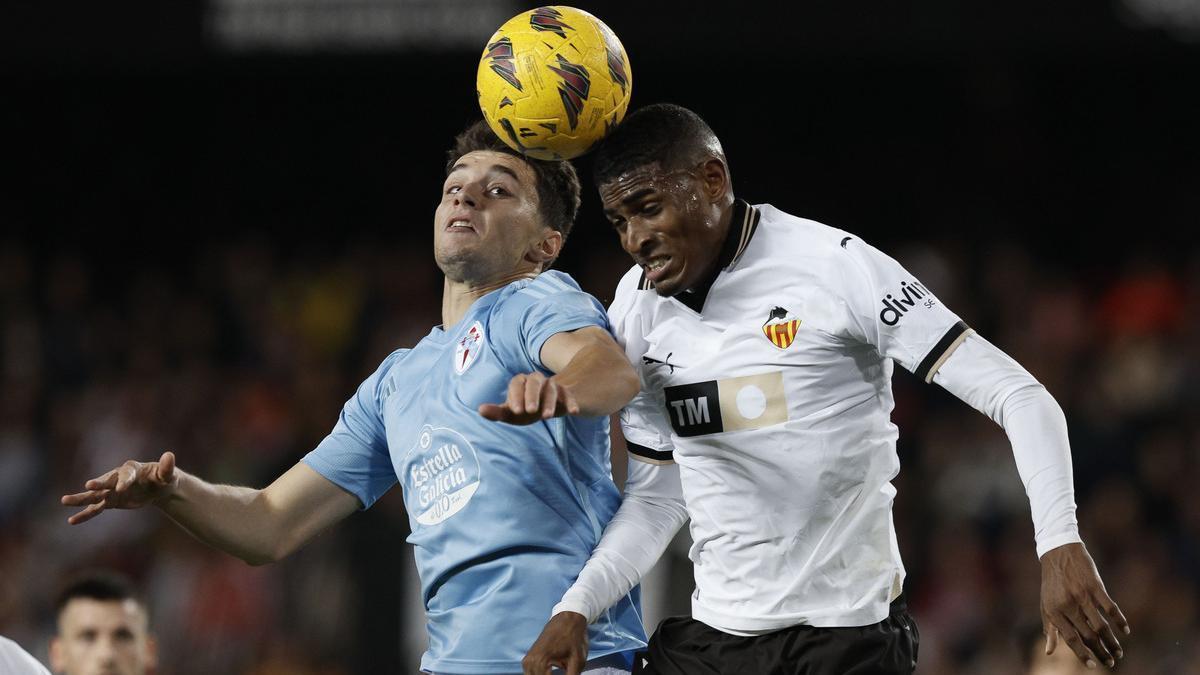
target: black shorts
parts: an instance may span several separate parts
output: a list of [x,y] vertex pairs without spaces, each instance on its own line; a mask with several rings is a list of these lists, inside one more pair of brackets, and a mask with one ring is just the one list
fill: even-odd
[[892,606],[889,617],[878,623],[862,627],[824,628],[800,625],[759,636],[746,637],[730,635],[687,617],[675,617],[664,620],[650,639],[647,652],[640,652],[634,663],[633,675],[909,675],[915,670],[919,639],[918,631],[901,596]]

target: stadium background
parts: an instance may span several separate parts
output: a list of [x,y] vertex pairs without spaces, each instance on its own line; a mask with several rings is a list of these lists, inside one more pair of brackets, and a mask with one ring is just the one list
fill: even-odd
[[[109,514],[81,528],[69,529],[57,496],[128,457],[151,458],[171,448],[184,468],[213,480],[261,486],[297,460],[330,429],[345,398],[388,350],[412,343],[439,321],[440,277],[431,259],[430,221],[442,178],[443,150],[475,112],[472,85],[478,54],[493,28],[528,4],[461,0],[197,0],[92,4],[19,0],[0,7],[0,123],[6,172],[0,191],[0,630],[45,659],[53,590],[65,573],[100,564],[130,573],[149,597],[166,675],[413,672],[422,639],[402,502],[395,493],[280,564],[255,569],[198,545],[153,512]],[[725,142],[738,195],[851,230],[899,258],[962,317],[1025,364],[1056,396],[1069,416],[1082,529],[1111,592],[1134,626],[1122,673],[1196,673],[1200,659],[1200,385],[1200,6],[1189,0],[962,3],[932,0],[920,3],[802,3],[798,6],[577,3],[602,17],[623,39],[632,61],[635,107],[658,101],[680,102],[702,113]],[[896,524],[909,574],[907,586],[922,633],[920,673],[1020,673],[1021,628],[1036,623],[1039,575],[1025,498],[1001,429],[949,396],[898,372],[894,418],[901,428]],[[606,303],[626,262],[586,186],[584,209],[560,265]],[[687,610],[690,575],[682,538],[646,584],[648,620]]]

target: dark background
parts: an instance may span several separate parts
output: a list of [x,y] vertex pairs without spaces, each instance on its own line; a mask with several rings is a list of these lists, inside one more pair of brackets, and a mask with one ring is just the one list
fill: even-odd
[[[128,457],[149,458],[170,447],[184,468],[214,480],[262,486],[296,461],[330,429],[342,402],[388,351],[414,342],[439,320],[441,278],[428,252],[445,151],[455,133],[477,116],[472,81],[482,44],[503,19],[533,5],[455,1],[347,3],[343,15],[377,9],[399,26],[391,39],[366,40],[348,31],[299,45],[248,30],[229,35],[245,8],[318,28],[335,24],[317,2],[84,4],[22,1],[0,7],[0,134],[6,173],[0,187],[0,627],[40,656],[53,625],[48,602],[61,575],[91,563],[121,568],[147,590],[164,650],[161,673],[412,672],[423,640],[399,495],[349,520],[288,561],[260,569],[205,550],[153,513],[114,513],[71,531],[56,497]],[[658,101],[680,102],[703,115],[725,143],[738,196],[850,230],[897,257],[966,320],[1028,367],[1062,403],[1071,425],[1082,530],[1111,591],[1134,625],[1125,673],[1186,673],[1199,662],[1200,502],[1190,490],[1199,478],[1200,242],[1200,6],[1155,1],[962,3],[941,0],[912,5],[821,2],[790,6],[582,3],[621,36],[632,63],[635,107]],[[896,517],[922,640],[920,673],[1019,673],[1027,644],[1016,637],[1037,615],[1038,570],[1025,498],[1002,432],[971,409],[901,372],[895,381],[902,461]],[[585,205],[560,265],[606,304],[627,261],[601,218],[584,157]],[[646,584],[648,620],[686,611],[691,582],[682,540]],[[409,21],[435,28],[405,33]]]

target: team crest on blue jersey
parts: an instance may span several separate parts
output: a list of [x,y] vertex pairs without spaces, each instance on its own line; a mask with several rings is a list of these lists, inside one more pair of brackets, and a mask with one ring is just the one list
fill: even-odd
[[484,345],[485,337],[482,324],[477,320],[470,328],[465,335],[458,340],[455,351],[454,364],[457,374],[462,374],[473,364],[478,357]]
[[769,316],[762,328],[764,334],[776,348],[785,349],[789,347],[794,340],[801,321],[791,316],[786,308],[776,306],[770,311]]

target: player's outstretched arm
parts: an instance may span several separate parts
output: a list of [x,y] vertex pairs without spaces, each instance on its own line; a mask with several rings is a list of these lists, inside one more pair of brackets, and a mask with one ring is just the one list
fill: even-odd
[[1060,637],[1072,649],[1081,662],[1112,667],[1124,656],[1116,632],[1128,634],[1131,629],[1117,605],[1110,597],[1080,537],[1076,520],[1071,457],[1066,421],[1060,406],[1038,381],[1005,353],[973,333],[957,348],[936,373],[933,380],[1001,425],[1010,439],[1015,461],[1030,501],[1038,553],[1042,567],[1041,607],[1048,653],[1054,650]]
[[72,525],[83,523],[110,509],[133,509],[151,505],[157,506],[179,525],[205,543],[236,556],[251,564],[262,564],[280,559],[298,548],[322,530],[355,511],[359,504],[357,499],[303,464],[297,464],[264,489],[211,484],[176,468],[174,453],[166,452],[155,462],[130,461],[85,483],[83,492],[62,496],[62,505],[84,507],[67,520]]
[[506,400],[499,404],[482,404],[478,412],[487,419],[523,425],[563,415],[602,416],[616,412],[632,399],[639,389],[639,380],[623,351],[608,332],[596,325],[556,334],[545,341],[540,353],[541,362],[555,375],[548,377],[538,372],[515,375],[510,382]]

